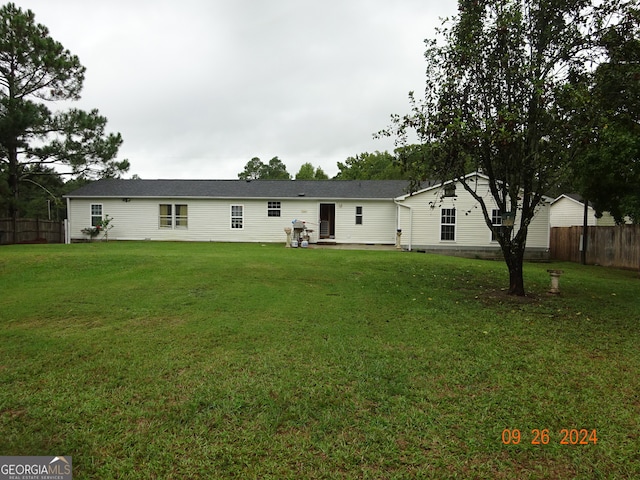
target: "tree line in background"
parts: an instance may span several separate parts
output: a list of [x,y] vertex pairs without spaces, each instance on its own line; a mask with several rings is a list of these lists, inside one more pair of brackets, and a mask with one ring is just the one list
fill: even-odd
[[[344,162],[337,162],[339,172],[332,178],[336,180],[384,180],[409,179],[409,173],[402,165],[397,155],[386,152],[377,151],[373,153],[364,153],[348,158]],[[272,158],[266,165],[257,157],[253,157],[245,166],[243,171],[238,174],[238,178],[244,180],[289,180],[293,178],[297,180],[329,180],[328,175],[319,167],[315,167],[310,163],[304,163],[294,177],[288,172],[285,164],[277,157]]]

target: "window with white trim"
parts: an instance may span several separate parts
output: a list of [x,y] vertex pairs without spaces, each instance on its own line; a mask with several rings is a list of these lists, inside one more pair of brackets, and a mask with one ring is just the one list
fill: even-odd
[[231,225],[230,225],[232,229],[243,229],[243,205],[231,205]]
[[[491,221],[493,226],[498,227],[502,225],[502,218],[501,211],[498,209],[493,209],[492,212],[491,217]],[[497,238],[494,231],[492,229],[491,234],[491,241],[497,241]]]
[[171,204],[159,204],[159,228],[173,228],[173,210]]
[[268,217],[281,217],[281,202],[279,201],[270,201],[269,200],[267,208],[268,206],[267,213]]
[[175,204],[175,228],[188,228],[188,206],[185,204]]
[[94,227],[100,224],[103,218],[103,204],[91,204],[90,209],[91,226]]
[[357,225],[362,225],[363,223],[363,207],[361,206],[356,206],[355,223]]
[[188,228],[188,206],[185,204],[159,204],[159,228]]
[[456,208],[442,208],[441,211],[441,241],[455,241]]

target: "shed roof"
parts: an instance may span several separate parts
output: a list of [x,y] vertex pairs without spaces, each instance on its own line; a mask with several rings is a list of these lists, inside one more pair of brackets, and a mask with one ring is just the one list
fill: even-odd
[[166,197],[183,198],[259,198],[263,199],[282,198],[354,199],[392,199],[408,193],[409,182],[402,180],[320,180],[316,181],[308,180],[155,180],[130,179],[104,179],[86,185],[66,195],[67,198],[105,198],[114,197],[137,198],[162,198]]

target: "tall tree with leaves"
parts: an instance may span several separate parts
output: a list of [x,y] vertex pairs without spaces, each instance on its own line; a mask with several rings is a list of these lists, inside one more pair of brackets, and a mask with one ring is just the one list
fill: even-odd
[[[424,100],[417,101],[410,93],[411,114],[392,116],[392,125],[381,133],[396,136],[399,145],[409,145],[415,136],[419,144],[430,145],[429,164],[421,170],[423,175],[444,180],[455,179],[473,196],[481,208],[486,223],[498,239],[509,273],[509,294],[524,295],[523,262],[529,225],[550,186],[555,184],[583,147],[575,142],[574,130],[583,126],[575,124],[572,113],[560,108],[559,98],[567,93],[569,87],[583,81],[587,67],[600,59],[599,39],[606,21],[613,18],[631,3],[624,0],[611,0],[594,5],[590,0],[459,0],[459,14],[439,30],[442,42],[427,40],[427,80]],[[518,213],[515,225],[498,227],[493,224],[484,198],[490,193],[502,212]],[[489,192],[480,192],[466,175],[474,170],[483,172],[489,179]]]
[[264,170],[261,176],[262,179],[279,180],[287,180],[291,179],[291,175],[288,172],[285,164],[276,156],[270,160],[268,164],[265,165]]
[[352,157],[348,157],[344,163],[340,162],[337,163],[339,171],[334,179],[347,180],[387,180],[402,179],[406,178],[401,166],[396,160],[393,154],[386,152],[381,152],[377,151],[373,153],[366,152]]
[[581,96],[582,104],[574,108],[584,117],[584,122],[590,127],[581,140],[591,148],[571,167],[569,184],[585,198],[592,202],[597,212],[609,211],[620,224],[627,215],[636,223],[640,223],[640,8],[629,8],[619,22],[605,29],[601,42],[607,53],[607,59],[596,68],[592,75],[592,85],[586,94]]
[[252,159],[248,161],[244,168],[242,172],[238,173],[238,178],[241,180],[255,180],[260,178],[264,170],[265,166],[263,162],[257,157],[253,157]]
[[324,180],[328,179],[328,175],[323,171],[321,167],[314,168],[312,164],[306,161],[300,168],[298,172],[295,177],[296,180]]
[[330,178],[329,177],[320,166],[318,166],[315,171],[314,176],[314,180],[327,180]]
[[312,164],[310,163],[304,163],[300,168],[298,172],[295,177],[296,180],[313,180],[314,178],[314,168]]
[[79,99],[84,80],[85,70],[78,58],[49,36],[49,31],[45,26],[36,23],[34,14],[31,10],[24,11],[12,3],[0,7],[0,161],[3,165],[12,199],[9,206],[10,214],[15,218],[19,215],[18,204],[20,186],[23,174],[33,165],[50,166],[56,165],[66,167],[66,173],[77,176],[115,176],[129,168],[129,161],[115,161],[122,139],[119,134],[105,134],[106,119],[95,110],[88,112],[75,109],[53,114],[47,107],[47,102]]
[[286,165],[276,156],[270,160],[268,164],[263,163],[258,157],[253,157],[245,166],[243,171],[238,174],[238,178],[242,180],[255,180],[260,179],[267,180],[279,180],[283,179],[287,180],[291,178],[290,174],[287,172]]

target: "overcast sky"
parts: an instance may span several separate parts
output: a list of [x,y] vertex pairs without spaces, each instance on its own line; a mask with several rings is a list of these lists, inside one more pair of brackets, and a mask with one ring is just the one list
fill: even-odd
[[454,15],[458,3],[453,0],[172,0],[16,0],[17,6],[34,11],[37,22],[48,26],[51,36],[80,58],[87,71],[79,109],[97,108],[109,121],[107,130],[121,133],[124,140],[119,157],[131,160],[130,173],[145,178],[235,179],[252,157],[259,157],[265,164],[276,155],[283,161],[294,177],[305,161],[321,167],[332,178],[338,171],[336,163],[361,153],[394,149],[393,139],[373,140],[372,134],[388,125],[391,114],[408,112],[407,92],[424,90],[424,38],[432,38],[443,17]]

